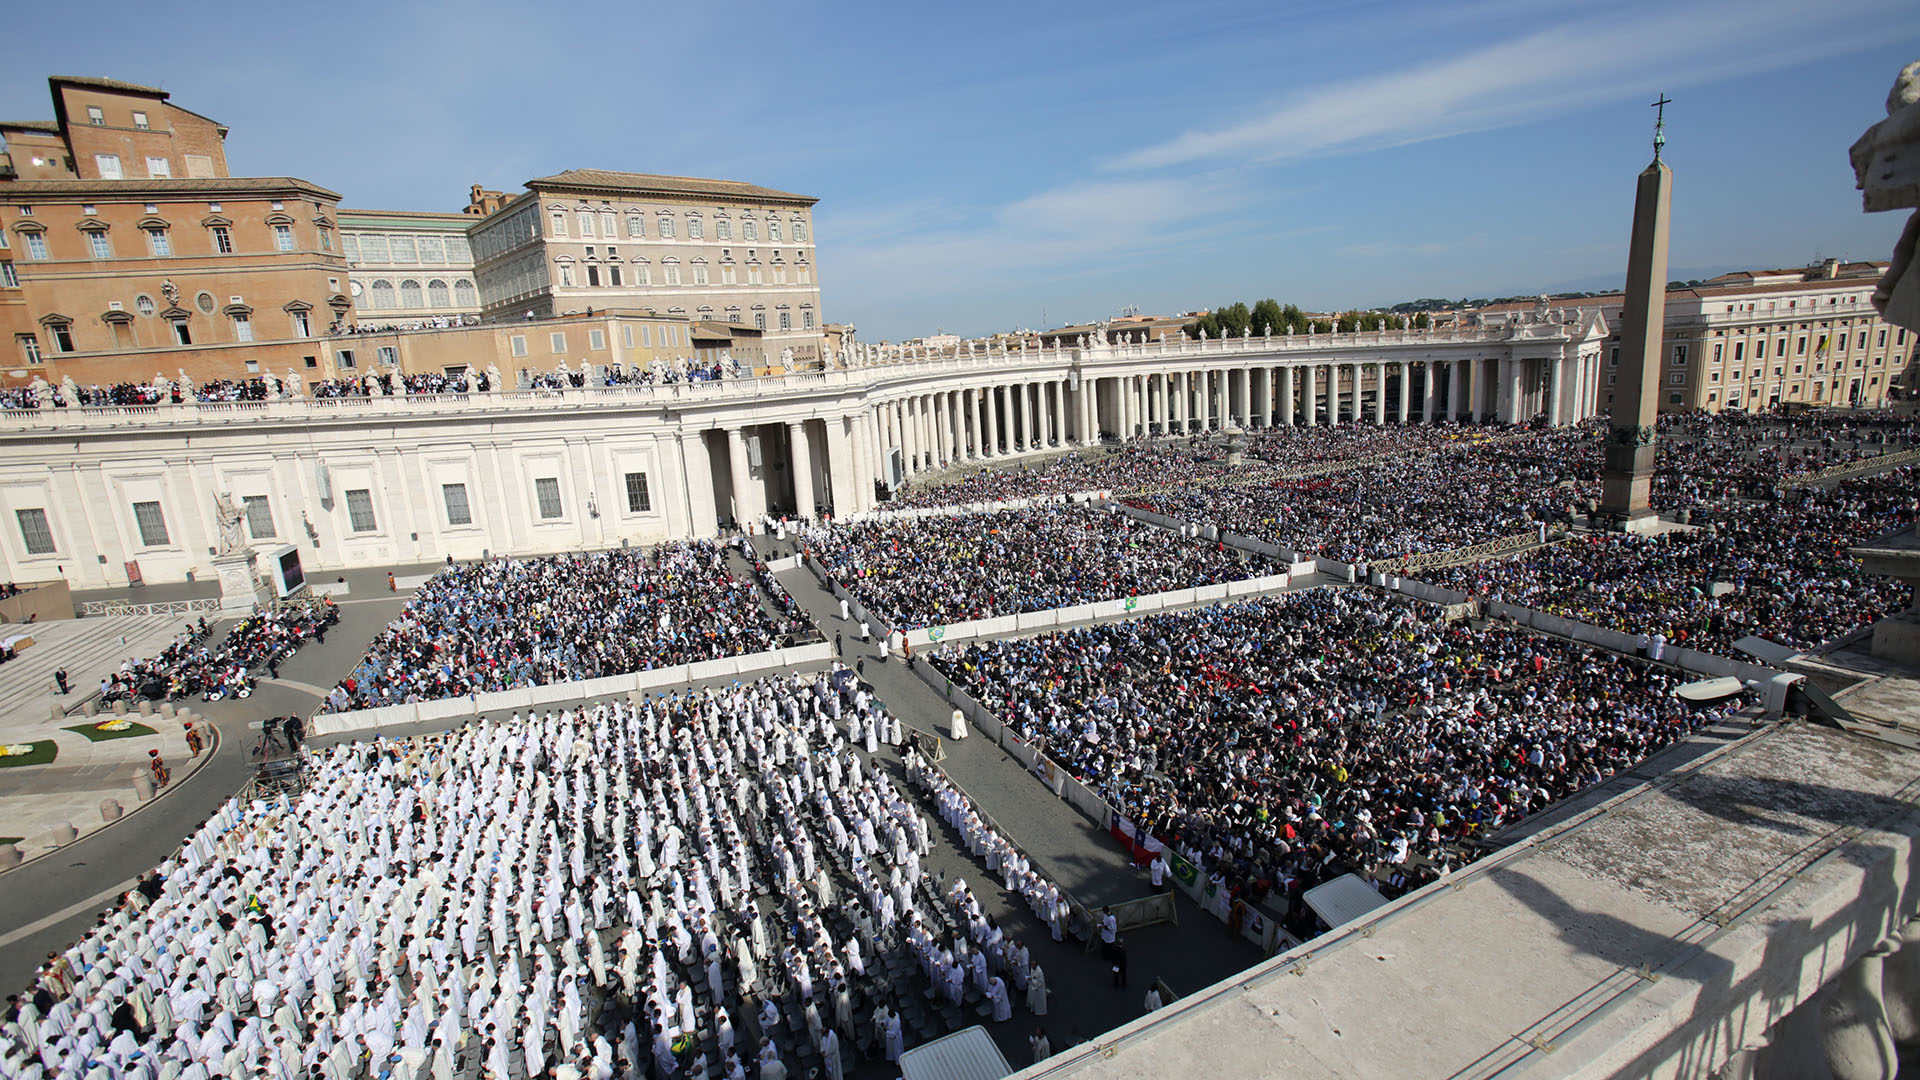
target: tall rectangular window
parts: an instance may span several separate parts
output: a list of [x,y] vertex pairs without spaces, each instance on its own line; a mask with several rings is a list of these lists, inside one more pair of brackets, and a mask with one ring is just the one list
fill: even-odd
[[345,492],[351,532],[364,533],[376,531],[377,522],[369,489],[352,489]]
[[716,239],[729,240],[732,238],[731,221],[728,219],[722,218],[716,220]]
[[36,335],[29,333],[16,335],[16,340],[26,364],[37,365],[42,362],[42,353]]
[[168,546],[170,541],[161,505],[158,501],[134,502],[133,509],[142,546],[147,547],[161,547]]
[[589,349],[595,351],[604,350],[605,346],[604,331],[597,329],[589,330]]
[[9,261],[0,261],[0,287],[11,288],[19,288],[19,282],[13,262]]
[[215,251],[221,254],[231,254],[234,250],[230,229],[225,226],[213,226],[211,230]]
[[52,336],[55,351],[61,353],[70,353],[75,351],[75,347],[70,324],[64,323],[49,324],[49,330]]
[[306,312],[300,311],[290,312],[292,325],[296,337],[306,338],[311,336],[311,326],[309,316]]
[[25,546],[26,553],[30,555],[54,554],[56,549],[45,510],[41,508],[16,509],[16,515]]
[[701,239],[704,235],[704,228],[703,219],[696,217],[691,217],[688,222],[688,232],[689,238],[696,239]]
[[282,252],[290,252],[294,250],[294,236],[292,226],[283,224],[274,225],[276,250]]
[[665,239],[675,238],[676,234],[674,219],[669,216],[662,216],[658,220],[659,237]]
[[591,238],[595,237],[594,214],[585,210],[576,212],[576,227],[581,238]]
[[650,500],[646,473],[625,473],[625,484],[629,513],[650,512]]
[[516,357],[525,357],[527,354],[527,341],[524,335],[515,335],[510,338],[511,350],[511,354]]
[[565,215],[563,211],[555,210],[550,213],[550,235],[556,237],[563,237],[567,235]]
[[663,265],[664,281],[666,285],[681,285],[680,270],[679,265],[674,262],[668,262]]
[[473,522],[465,484],[443,484],[442,489],[448,524],[452,526],[469,525]]
[[85,234],[88,240],[91,257],[95,259],[107,259],[112,258],[113,254],[108,234],[103,230],[87,230]]
[[172,254],[169,236],[165,229],[154,228],[144,230],[148,239],[150,253],[155,257],[170,257]]
[[269,497],[264,495],[243,496],[247,526],[250,538],[257,540],[264,540],[277,535],[271,511]]
[[378,359],[381,364],[389,367],[398,366],[397,346],[379,346],[378,351]]
[[43,261],[49,258],[48,247],[43,233],[37,232],[26,233],[26,245],[29,258],[36,261]]
[[629,324],[622,325],[622,339],[624,348],[633,348],[635,343],[634,339],[633,326]]
[[778,321],[779,329],[784,331],[791,329],[791,313],[785,309],[778,312]]
[[237,314],[232,317],[236,342],[250,342],[254,340],[251,326],[250,317],[244,314]]
[[644,237],[643,220],[641,215],[626,215],[626,237],[636,239]]
[[1687,363],[1688,357],[1688,347],[1685,345],[1675,345],[1673,351],[1673,364],[1677,366],[1683,366]]
[[606,238],[611,239],[618,235],[616,228],[616,214],[611,210],[602,210],[600,214],[600,223],[601,235]]
[[559,487],[557,478],[537,478],[535,484],[539,517],[544,520],[558,519],[563,515]]
[[551,352],[557,354],[566,352],[566,337],[565,332],[550,332],[550,346]]

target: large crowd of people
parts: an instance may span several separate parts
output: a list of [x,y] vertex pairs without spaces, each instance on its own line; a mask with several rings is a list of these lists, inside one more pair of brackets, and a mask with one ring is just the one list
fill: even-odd
[[1041,635],[939,647],[930,663],[1125,815],[1249,901],[1273,892],[1294,901],[1308,887],[1350,870],[1380,879],[1446,867],[1460,857],[1460,843],[1495,831],[1641,761],[1728,707],[1695,708],[1668,693],[1682,679],[1645,662],[1508,628],[1441,620],[1438,607],[1364,590],[1319,589]]
[[1648,536],[1610,533],[1591,534],[1508,558],[1423,573],[1422,580],[1488,600],[1522,605],[1632,634],[1660,635],[1678,645],[1736,656],[1732,642],[1751,634],[1800,649],[1834,641],[1906,605],[1905,589],[1893,580],[1865,575],[1848,552],[1852,546],[1920,518],[1920,468],[1905,466],[1880,475],[1840,481],[1829,488],[1797,488],[1776,504],[1734,506],[1699,520],[1695,527]]
[[818,559],[830,578],[848,589],[867,608],[899,630],[1065,607],[1102,600],[1172,591],[1279,573],[1284,569],[1262,556],[1187,537],[1112,512],[1075,505],[1052,505],[1025,509],[946,515],[906,522],[879,521],[809,528],[802,533],[801,545]]
[[448,567],[419,587],[401,614],[373,639],[366,658],[329,693],[327,709],[342,711],[607,676],[769,650],[797,643],[811,628],[798,609],[763,595],[754,583],[736,578],[728,568],[728,547],[712,540],[530,558],[505,558]]
[[1583,474],[1567,464],[1568,450],[1591,440],[1591,434],[1579,429],[1547,429],[1489,447],[1464,442],[1428,451],[1402,453],[1358,467],[1323,474],[1214,485],[1186,485],[1123,498],[1124,504],[1184,521],[1215,525],[1228,532],[1334,560],[1383,564],[1406,556],[1464,547],[1528,531],[1538,522],[1565,519],[1578,501],[1597,492],[1596,473]]
[[906,1046],[946,1032],[936,1003],[980,1009],[994,1023],[1047,1012],[1049,989],[1027,946],[988,917],[965,880],[938,880],[921,865],[934,836],[925,809],[937,809],[991,867],[985,883],[1026,899],[1042,924],[1058,922],[1065,898],[941,776],[907,751],[912,788],[892,780],[868,756],[902,729],[844,667],[826,674],[772,676],[750,685],[473,723],[441,736],[349,742],[309,757],[309,787],[299,796],[228,803],[78,943],[42,967],[27,998],[11,1003],[3,1039],[8,1077],[477,1077],[494,1080],[528,1077],[843,1077],[863,1061],[897,1061]]
[[329,597],[304,597],[263,607],[240,619],[217,644],[208,645],[213,630],[204,617],[186,627],[167,647],[153,657],[129,660],[102,678],[98,694],[102,703],[140,699],[171,701],[198,695],[206,702],[251,695],[258,671],[274,672],[309,639],[323,640],[327,629],[339,621],[338,609]]

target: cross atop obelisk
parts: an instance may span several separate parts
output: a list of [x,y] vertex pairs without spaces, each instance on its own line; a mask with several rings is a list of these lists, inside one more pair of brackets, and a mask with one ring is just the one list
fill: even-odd
[[1664,105],[1672,102],[1662,94],[1654,106],[1657,110],[1653,160],[1638,178],[1622,319],[1619,363],[1604,460],[1599,520],[1595,522],[1634,532],[1653,531],[1659,519],[1649,504],[1654,467],[1660,365],[1664,351],[1665,284],[1667,280],[1671,171],[1659,157],[1664,144]]

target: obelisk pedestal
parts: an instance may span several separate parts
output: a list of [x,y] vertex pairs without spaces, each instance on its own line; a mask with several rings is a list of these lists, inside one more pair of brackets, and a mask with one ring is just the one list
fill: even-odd
[[255,566],[256,552],[250,547],[215,555],[212,559],[221,587],[220,614],[224,616],[249,614],[257,605],[266,605],[271,599],[271,589],[262,579]]
[[1622,317],[1620,355],[1603,464],[1602,488],[1597,526],[1639,533],[1657,531],[1659,519],[1649,503],[1654,469],[1660,362],[1664,345],[1664,316],[1672,171],[1657,156],[1639,176]]

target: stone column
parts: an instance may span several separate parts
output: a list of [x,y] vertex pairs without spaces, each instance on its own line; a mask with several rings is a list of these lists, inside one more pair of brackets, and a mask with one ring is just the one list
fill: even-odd
[[1474,423],[1483,423],[1485,418],[1486,362],[1483,357],[1469,361],[1471,372],[1470,384],[1471,406],[1471,417]]
[[1067,445],[1066,422],[1064,407],[1065,385],[1060,379],[1049,380],[1043,385],[1042,406],[1046,420],[1043,433],[1046,444],[1051,444],[1056,441],[1063,446]]
[[737,527],[744,528],[748,523],[757,521],[760,515],[753,508],[750,493],[750,480],[745,443],[742,429],[738,427],[727,428],[727,435],[730,475],[732,490],[732,516]]
[[788,423],[790,462],[794,489],[796,516],[802,519],[812,519],[816,513],[811,445],[804,421]]
[[1399,392],[1397,396],[1398,414],[1398,422],[1403,425],[1408,424],[1410,417],[1410,399],[1411,395],[1410,364],[1406,361],[1400,361],[1398,365],[1399,387]]
[[1295,420],[1294,365],[1284,365],[1279,368],[1279,390],[1278,401],[1279,409],[1277,423],[1281,426],[1292,427]]
[[1306,426],[1310,427],[1318,425],[1317,410],[1317,364],[1306,364],[1302,369],[1304,380],[1302,396],[1302,423]]
[[1463,405],[1467,396],[1467,361],[1451,361],[1449,365],[1451,372],[1451,386],[1447,412],[1450,419],[1463,419]]
[[1252,425],[1252,387],[1250,370],[1241,367],[1234,372],[1235,380],[1239,386],[1240,397],[1237,414],[1239,425],[1243,430],[1250,429]]
[[715,504],[712,465],[703,432],[680,432],[677,437],[683,468],[686,501],[691,533],[697,537],[713,536],[717,530],[717,512]]
[[1565,386],[1569,365],[1565,356],[1552,358],[1549,392],[1548,411],[1549,424],[1558,426],[1565,422],[1562,413],[1566,403]]
[[984,390],[983,399],[985,410],[983,445],[986,457],[995,458],[1000,456],[999,428],[1001,417],[999,398],[999,387],[989,387]]
[[[837,514],[859,513],[870,509],[873,489],[870,458],[865,444],[863,425],[857,412],[828,423],[830,427],[835,423],[841,424],[850,454],[849,466],[844,479],[837,463],[833,471],[834,499]],[[843,492],[842,485],[850,485],[851,490]]]
[[956,459],[953,444],[953,433],[950,395],[946,390],[933,395],[933,407],[936,448],[940,465],[951,465]]

